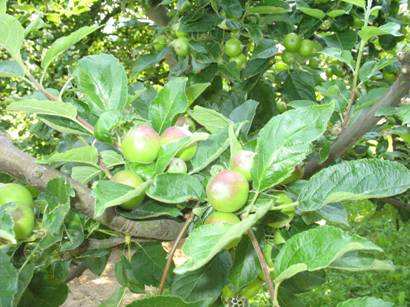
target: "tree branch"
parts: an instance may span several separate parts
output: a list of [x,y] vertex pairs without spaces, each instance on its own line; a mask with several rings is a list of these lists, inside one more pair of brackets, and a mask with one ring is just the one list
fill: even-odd
[[410,90],[410,53],[398,55],[402,64],[402,68],[398,78],[383,97],[369,109],[362,112],[355,121],[348,126],[344,128],[336,140],[331,147],[329,155],[327,160],[321,164],[316,160],[307,161],[304,171],[304,177],[308,178],[321,169],[333,163],[336,159],[340,157],[366,133],[370,131],[377,123],[381,119],[375,115],[381,108],[400,105],[401,98],[405,96]]
[[[94,218],[94,212],[95,200],[91,193],[90,189],[74,180],[66,177],[76,192],[76,196],[72,203],[72,207],[91,218],[114,230],[139,238],[152,239],[166,241],[174,240],[177,236],[183,224],[171,219],[166,219],[139,221],[133,221],[117,215],[114,208],[108,208],[100,218]],[[49,181],[55,178],[64,176],[62,173],[48,166],[36,164],[35,159],[17,148],[12,143],[5,135],[0,133],[0,171],[8,173],[27,182],[34,187],[41,189],[45,189]]]

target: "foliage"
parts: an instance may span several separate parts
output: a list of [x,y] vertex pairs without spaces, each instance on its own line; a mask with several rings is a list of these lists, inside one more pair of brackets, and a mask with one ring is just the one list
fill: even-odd
[[[409,23],[400,1],[305,1],[221,1],[81,1],[67,2],[55,0],[51,5],[35,1],[0,1],[0,97],[5,98],[1,104],[0,129],[6,131],[21,149],[36,156],[40,173],[24,180],[34,184],[36,227],[27,240],[16,240],[13,228],[15,217],[0,207],[0,306],[22,306],[40,302],[47,306],[59,306],[67,296],[67,281],[73,266],[83,266],[98,274],[103,271],[112,247],[123,243],[128,250],[116,265],[116,277],[122,287],[104,304],[120,305],[126,288],[144,294],[147,286],[160,288],[156,296],[147,295],[130,305],[210,306],[242,299],[258,305],[293,306],[330,304],[341,306],[389,306],[393,301],[403,305],[409,298],[401,286],[387,295],[381,291],[335,291],[342,276],[347,289],[356,287],[348,273],[364,281],[374,274],[397,278],[406,262],[391,253],[392,246],[374,235],[376,227],[362,216],[366,208],[376,215],[372,201],[382,207],[397,195],[394,219],[407,219],[405,192],[410,188],[408,108],[404,105],[379,109],[376,115],[384,120],[344,151],[344,155],[333,156],[332,147],[348,128],[378,103],[388,90],[396,75],[409,77],[394,56],[409,44]],[[208,181],[224,169],[230,169],[232,159],[241,149],[255,153],[250,172],[250,194],[245,206],[234,212],[241,219],[236,223],[203,223],[214,209],[208,202]],[[153,128],[162,148],[150,153],[156,159],[145,164],[128,161],[122,141],[129,130],[136,126]],[[159,239],[180,232],[187,237],[182,247],[184,263],[174,266],[159,242],[139,243],[140,239]],[[112,175],[124,169],[141,177],[145,182],[137,187],[112,181]],[[185,150],[190,150],[186,172],[168,172],[168,166]],[[158,135],[177,124],[186,137],[171,142]],[[324,168],[302,181],[303,169],[315,161]],[[144,202],[131,210],[120,209],[120,205],[145,194]],[[137,156],[140,144],[130,133],[127,144]],[[314,298],[331,285],[333,300]],[[35,181],[51,169],[58,171],[42,185]],[[226,192],[229,181],[217,183],[221,194]],[[233,185],[228,188],[240,195],[240,187]],[[140,237],[146,228],[150,225],[149,233]],[[361,271],[380,271],[357,275]],[[403,80],[397,87],[409,85]]]

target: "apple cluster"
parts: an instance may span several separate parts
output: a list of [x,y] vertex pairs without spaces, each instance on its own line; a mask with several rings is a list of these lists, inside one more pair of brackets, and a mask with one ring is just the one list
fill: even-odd
[[[123,138],[121,144],[121,150],[123,155],[127,161],[144,165],[151,164],[155,162],[158,156],[161,146],[176,142],[186,137],[190,137],[193,133],[188,129],[194,127],[193,121],[187,117],[181,115],[174,126],[168,128],[160,135],[149,124],[144,124],[133,127]],[[181,149],[172,160],[166,172],[173,173],[187,173],[187,168],[186,162],[193,158],[197,149],[197,144],[195,143]],[[112,177],[112,181],[135,188],[140,186],[144,182],[142,178],[130,170],[121,170]],[[130,210],[136,207],[143,201],[145,194],[143,193],[130,200],[122,204],[121,209]]]

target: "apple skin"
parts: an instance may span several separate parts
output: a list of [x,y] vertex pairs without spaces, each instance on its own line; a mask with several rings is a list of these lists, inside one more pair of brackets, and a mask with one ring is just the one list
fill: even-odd
[[190,118],[187,116],[182,115],[178,117],[175,123],[175,126],[181,127],[187,129],[191,131],[193,131],[196,129],[196,125],[194,121]]
[[137,126],[131,129],[122,140],[121,149],[124,156],[128,161],[143,164],[149,164],[153,162],[157,158],[160,148],[160,136],[151,126],[144,124],[143,125]]
[[[173,126],[168,128],[162,133],[161,138],[161,145],[170,144],[168,143],[176,142],[182,138],[191,136],[192,134],[190,131],[182,127]],[[183,149],[179,152],[177,153],[177,157],[181,159],[186,162],[187,161],[191,160],[194,156],[196,152],[197,148],[197,144],[193,144]]]
[[254,159],[255,153],[251,151],[243,150],[241,150],[232,158],[231,165],[232,170],[237,172],[241,174],[249,181],[250,181],[252,177],[251,174],[251,170],[253,166]]
[[28,238],[32,234],[34,226],[35,221],[35,217],[34,212],[32,207],[20,203],[16,203],[15,207],[11,214],[13,218],[14,222],[14,226],[15,238],[18,240],[23,240]]
[[206,191],[208,202],[213,206],[215,210],[223,212],[234,212],[242,208],[246,204],[249,193],[249,186],[248,182],[244,176],[237,172],[229,170],[223,170],[211,179],[208,183]]
[[[224,212],[215,211],[209,215],[206,219],[204,223],[205,224],[214,224],[221,223],[232,224],[236,224],[240,222],[240,220],[236,215],[232,213],[228,213]],[[225,248],[227,250],[237,246],[240,241],[240,239],[236,239],[229,243]]]
[[[127,170],[123,170],[118,172],[113,176],[111,180],[117,183],[123,184],[131,187],[136,188],[140,186],[144,181],[137,175],[132,172]],[[127,210],[131,210],[140,204],[143,200],[145,196],[144,192],[132,199],[120,205],[121,208]]]
[[7,203],[16,203],[24,205],[24,206],[33,207],[33,199],[31,194],[29,190],[23,186],[19,184],[13,183],[9,183],[7,184],[0,184],[0,205],[3,205]]
[[168,173],[187,173],[187,166],[184,160],[183,160],[179,158],[173,158],[170,163],[167,170]]

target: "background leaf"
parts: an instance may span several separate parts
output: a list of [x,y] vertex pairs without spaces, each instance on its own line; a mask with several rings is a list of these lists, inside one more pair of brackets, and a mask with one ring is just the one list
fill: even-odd
[[406,191],[410,186],[410,171],[400,163],[375,159],[364,159],[360,160],[344,162],[334,165],[322,170],[310,178],[310,179],[302,188],[299,198],[300,203],[299,208],[303,211],[313,211],[319,209],[327,204],[337,202],[348,200],[358,200],[372,198],[381,198],[399,194]]
[[0,47],[6,49],[9,54],[17,61],[21,61],[20,49],[21,49],[24,39],[24,29],[16,18],[7,14],[0,14],[0,29],[2,29],[0,32]]

